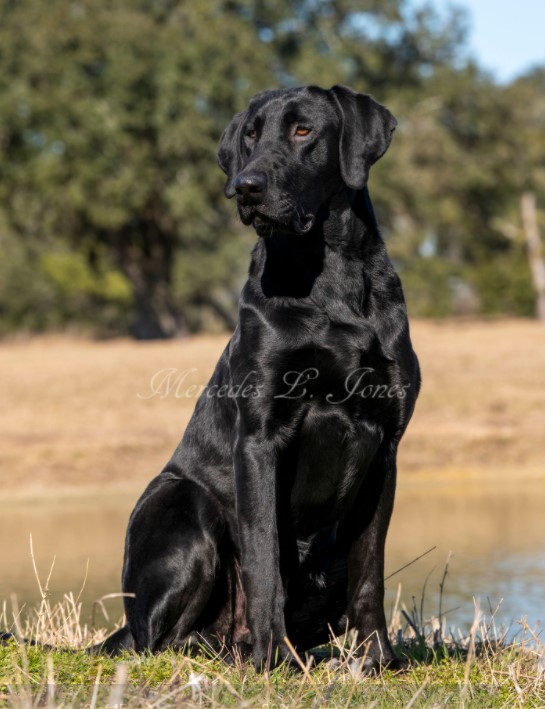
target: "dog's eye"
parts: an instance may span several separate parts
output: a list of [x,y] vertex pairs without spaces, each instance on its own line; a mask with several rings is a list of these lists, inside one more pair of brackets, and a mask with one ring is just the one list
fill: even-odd
[[247,131],[246,136],[248,138],[251,140],[253,140],[255,139],[257,134],[255,129],[251,129]]
[[311,129],[301,126],[297,126],[295,131],[295,135],[302,137],[307,136],[311,131]]

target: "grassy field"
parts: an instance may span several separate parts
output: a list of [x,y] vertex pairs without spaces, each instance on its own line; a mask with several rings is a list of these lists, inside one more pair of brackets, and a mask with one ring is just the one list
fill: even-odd
[[[309,658],[300,658],[302,670],[281,667],[269,675],[257,676],[251,667],[234,659],[229,666],[212,656],[189,657],[173,653],[141,657],[128,654],[114,661],[77,650],[101,638],[104,631],[89,628],[82,622],[79,602],[71,596],[53,608],[47,600],[20,621],[19,634],[76,651],[45,650],[11,641],[0,648],[0,707],[33,706],[143,706],[403,707],[469,706],[474,707],[545,706],[545,647],[533,628],[525,628],[512,645],[505,642],[492,616],[477,615],[471,633],[448,634],[444,619],[423,619],[417,609],[393,612],[390,633],[398,651],[413,659],[412,670],[398,677],[386,672],[381,678],[359,677],[353,638],[339,639],[328,652],[336,659],[310,667]],[[226,341],[226,337],[200,337],[181,342],[137,343],[126,341],[93,342],[71,338],[47,338],[7,341],[0,346],[3,405],[0,410],[0,503],[7,507],[17,498],[57,497],[67,492],[80,497],[98,489],[141,488],[165,463],[177,443],[194,407],[196,385],[205,384]],[[545,477],[545,327],[532,322],[506,321],[498,322],[415,322],[412,336],[422,364],[424,382],[416,413],[400,450],[400,474],[422,480],[438,476],[463,482],[470,478],[532,482]],[[166,369],[184,379],[166,395],[150,396],[152,384],[164,380]],[[18,608],[5,607],[0,627],[13,627]]]

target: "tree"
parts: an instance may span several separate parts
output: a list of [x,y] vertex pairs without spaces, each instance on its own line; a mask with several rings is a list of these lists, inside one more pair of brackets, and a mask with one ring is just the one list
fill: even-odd
[[[104,245],[132,285],[136,314],[133,331],[138,338],[159,337],[187,332],[187,316],[173,296],[172,282],[176,250],[198,253],[215,248],[219,265],[237,230],[222,197],[223,179],[219,170],[214,168],[216,143],[224,125],[253,92],[272,81],[266,54],[249,25],[214,0],[195,3],[110,0],[52,0],[48,3],[17,0],[3,3],[0,22],[0,206],[12,231],[26,238],[46,239],[52,235],[70,240],[93,261]],[[185,277],[196,286],[185,290],[221,312],[221,304],[203,289],[198,259],[193,259],[194,270],[185,268]],[[216,268],[216,288],[231,281],[230,259],[224,269]]]
[[[216,145],[223,128],[254,92],[278,85],[346,83],[388,105],[399,120],[393,147],[373,170],[372,197],[391,252],[403,274],[410,306],[418,314],[448,314],[466,309],[531,314],[533,297],[520,220],[520,196],[533,191],[539,208],[545,197],[544,71],[538,69],[506,87],[499,86],[466,56],[464,41],[467,25],[464,13],[454,9],[441,16],[428,6],[416,10],[408,0],[178,0],[0,0],[0,242],[13,265],[0,266],[11,284],[35,273],[36,284],[9,314],[9,328],[33,302],[38,317],[27,319],[30,325],[93,319],[84,308],[107,313],[107,327],[119,328],[127,310],[127,286],[134,304],[133,331],[137,337],[162,337],[234,323],[237,297],[255,235],[238,224],[233,205],[222,196],[223,176],[215,164]],[[0,320],[12,288],[0,288]]]

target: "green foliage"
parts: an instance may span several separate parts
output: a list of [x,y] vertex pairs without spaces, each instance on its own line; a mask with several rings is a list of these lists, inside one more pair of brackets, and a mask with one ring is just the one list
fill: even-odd
[[44,272],[55,286],[62,297],[67,299],[82,296],[91,296],[102,297],[107,300],[125,303],[130,302],[130,289],[129,285],[119,272],[113,270],[104,265],[99,268],[91,269],[88,260],[80,253],[63,249],[55,251],[48,251],[42,255],[40,264]]
[[107,258],[97,259],[93,266],[81,252],[68,249],[62,242],[46,250],[14,238],[2,240],[2,258],[0,262],[0,335],[15,331],[40,332],[77,325],[78,329],[104,335],[125,332],[132,302],[130,285],[118,270],[113,269]]
[[445,317],[453,312],[453,286],[458,275],[456,267],[443,260],[436,258],[429,259],[416,259],[407,266],[403,265],[400,269],[400,275],[406,295],[407,303],[410,315],[417,314],[424,317]]
[[392,149],[372,174],[371,191],[391,251],[402,272],[413,314],[448,315],[460,311],[458,292],[473,289],[473,311],[529,314],[532,296],[520,230],[519,201],[522,190],[535,190],[540,205],[545,198],[545,70],[536,70],[507,86],[498,86],[465,56],[466,17],[456,7],[441,15],[428,6],[415,10],[409,0],[316,2],[277,0],[160,0],[77,0],[0,0],[0,327],[0,333],[18,329],[40,330],[94,322],[98,329],[132,330],[137,337],[160,337],[232,324],[254,234],[242,228],[222,192],[223,176],[215,163],[216,144],[225,125],[256,91],[272,86],[314,83],[326,86],[341,82],[373,94],[391,108],[400,121]]
[[[264,83],[273,83],[267,55],[249,25],[214,0],[192,3],[109,2],[105,0],[74,3],[62,0],[45,3],[23,0],[3,4],[0,38],[0,208],[10,234],[43,239],[45,249],[51,248],[51,239],[63,239],[72,250],[88,255],[106,246],[113,264],[131,282],[137,315],[136,332],[142,337],[179,333],[187,329],[186,316],[175,300],[171,285],[175,254],[192,261],[196,268],[185,268],[188,283],[201,268],[193,254],[215,249],[219,233],[225,241],[234,240],[236,229],[224,227],[231,217],[222,195],[223,176],[215,166],[215,149],[220,132],[236,110]],[[219,287],[228,281],[229,269],[224,267]]]
[[531,285],[531,275],[525,254],[520,250],[513,250],[508,254],[501,254],[474,269],[470,277],[481,297],[481,311],[486,314],[497,315],[521,315],[529,317],[534,316],[535,306],[534,296]]
[[14,239],[8,239],[4,237],[1,242],[0,277],[0,334],[24,329],[39,331],[54,324],[49,319],[53,298],[53,289],[51,283],[37,267],[38,258],[27,249],[23,243]]

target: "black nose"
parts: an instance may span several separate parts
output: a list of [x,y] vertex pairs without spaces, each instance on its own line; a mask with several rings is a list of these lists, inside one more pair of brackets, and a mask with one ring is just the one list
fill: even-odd
[[267,188],[267,178],[265,173],[254,171],[242,173],[235,179],[234,186],[237,194],[245,200],[256,204],[262,201]]

